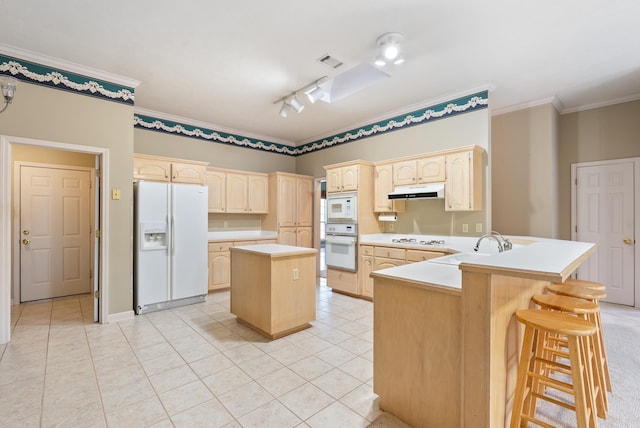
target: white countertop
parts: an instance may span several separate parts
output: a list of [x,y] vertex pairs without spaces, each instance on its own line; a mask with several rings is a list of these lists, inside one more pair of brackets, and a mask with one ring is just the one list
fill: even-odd
[[[461,289],[462,271],[493,273],[552,281],[564,281],[595,249],[595,244],[580,242],[531,237],[518,237],[504,236],[513,242],[513,250],[498,252],[497,243],[491,239],[484,239],[481,243],[479,252],[489,255],[464,262],[457,265],[439,263],[436,259],[376,271],[371,275],[404,280],[414,283],[440,287]],[[359,243],[371,245],[390,245],[408,248],[416,248],[455,253],[473,253],[478,237],[460,237],[429,235],[373,234],[361,236]],[[413,243],[392,243],[391,240],[398,238],[414,238],[418,241],[423,240],[444,240],[446,244],[433,247]]]
[[237,241],[248,240],[271,239],[277,239],[277,231],[255,230],[247,230],[245,231],[208,231],[208,241]]
[[293,255],[305,255],[317,253],[317,250],[313,248],[301,247],[278,244],[258,244],[254,245],[235,246],[231,248],[231,252],[240,251],[258,253],[271,256],[272,257],[281,257]]

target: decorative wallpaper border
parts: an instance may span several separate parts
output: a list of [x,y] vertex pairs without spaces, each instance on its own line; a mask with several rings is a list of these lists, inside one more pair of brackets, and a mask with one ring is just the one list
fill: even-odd
[[9,75],[19,80],[40,85],[96,97],[112,101],[133,105],[135,98],[135,89],[92,78],[78,74],[49,67],[9,56],[0,55],[0,74]]
[[134,115],[134,127],[221,143],[293,156],[297,156],[339,145],[421,124],[428,122],[442,119],[469,112],[488,108],[488,90],[477,93],[398,116],[308,143],[296,147],[217,131],[138,114]]
[[155,131],[178,135],[226,144],[294,156],[296,156],[296,152],[295,147],[286,145],[222,132],[200,127],[174,122],[164,119],[160,119],[149,116],[138,114],[134,114],[134,127]]

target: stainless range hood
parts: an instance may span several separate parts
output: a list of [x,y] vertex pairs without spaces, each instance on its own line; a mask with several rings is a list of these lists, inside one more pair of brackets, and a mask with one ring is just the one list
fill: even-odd
[[396,187],[394,191],[388,194],[388,199],[439,199],[444,198],[444,183],[434,183],[432,184],[409,186]]

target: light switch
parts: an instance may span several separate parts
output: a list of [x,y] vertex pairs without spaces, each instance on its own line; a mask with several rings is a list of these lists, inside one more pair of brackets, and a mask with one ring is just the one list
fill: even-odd
[[120,200],[121,198],[121,190],[119,189],[112,189],[112,200]]
[[482,224],[483,223],[477,223],[476,226],[476,232],[482,232],[483,229]]
[[464,233],[468,233],[468,224],[463,224],[462,227],[462,232]]

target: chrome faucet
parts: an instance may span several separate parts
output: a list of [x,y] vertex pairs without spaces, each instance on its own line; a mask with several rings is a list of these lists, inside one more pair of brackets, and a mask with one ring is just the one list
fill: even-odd
[[479,250],[479,246],[481,242],[484,238],[493,238],[498,244],[498,248],[499,252],[503,252],[504,251],[503,247],[502,242],[499,237],[493,234],[486,234],[482,236],[481,236],[476,243],[476,244],[473,250],[477,252]]
[[473,250],[477,252],[479,250],[479,246],[481,242],[484,238],[493,238],[498,244],[498,248],[499,252],[507,251],[512,249],[512,243],[508,239],[503,237],[500,233],[493,231],[492,230],[490,234],[486,234],[480,237],[476,243],[476,244]]

